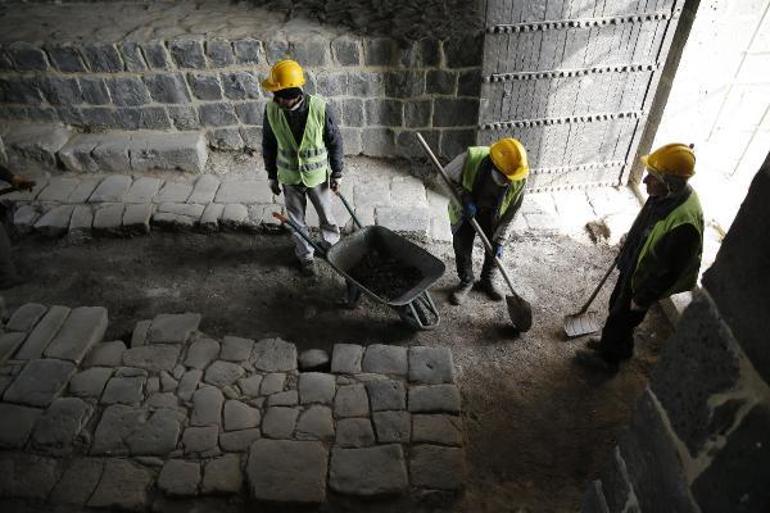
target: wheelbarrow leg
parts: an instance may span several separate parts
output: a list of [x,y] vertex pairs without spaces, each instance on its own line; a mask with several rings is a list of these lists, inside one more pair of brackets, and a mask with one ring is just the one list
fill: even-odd
[[361,290],[357,287],[350,281],[346,279],[346,293],[343,302],[342,306],[349,309],[353,309],[357,307],[360,301],[362,295]]

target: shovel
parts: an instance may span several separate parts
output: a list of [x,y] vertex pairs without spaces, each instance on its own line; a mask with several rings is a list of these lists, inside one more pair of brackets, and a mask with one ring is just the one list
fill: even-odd
[[564,330],[568,338],[572,338],[596,332],[599,328],[598,312],[592,311],[587,311],[591,304],[615,267],[617,262],[617,257],[612,263],[595,289],[587,301],[579,311],[573,314],[564,316]]
[[[475,218],[470,218],[469,222],[481,239],[488,254],[494,259],[495,263],[500,270],[510,290],[511,294],[506,296],[506,303],[510,319],[514,326],[521,332],[526,332],[532,327],[532,312],[531,305],[524,299],[516,293],[511,280],[501,260],[494,254],[494,250],[489,240],[482,230]],[[448,176],[432,151],[420,133],[416,133],[418,139],[422,147],[433,163],[445,182],[452,195],[452,199],[462,208],[462,201],[457,193],[451,180]]]

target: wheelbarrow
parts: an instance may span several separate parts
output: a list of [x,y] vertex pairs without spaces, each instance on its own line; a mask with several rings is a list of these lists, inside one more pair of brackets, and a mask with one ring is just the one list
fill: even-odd
[[[382,226],[363,226],[344,196],[338,193],[339,198],[350,214],[357,228],[355,232],[330,247],[325,248],[313,239],[291,220],[279,213],[273,213],[274,217],[290,227],[312,245],[316,253],[347,281],[349,292],[363,293],[377,303],[384,304],[392,308],[407,325],[416,330],[432,330],[440,323],[440,316],[428,289],[432,285],[442,276],[445,270],[444,263],[418,245]],[[385,255],[404,266],[410,266],[419,271],[419,278],[405,290],[396,292],[395,297],[386,297],[368,288],[350,274],[351,272],[366,256],[374,252]]]

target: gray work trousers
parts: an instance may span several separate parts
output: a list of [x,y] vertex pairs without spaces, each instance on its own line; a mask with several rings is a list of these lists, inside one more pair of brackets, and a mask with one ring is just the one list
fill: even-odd
[[[332,200],[333,194],[327,181],[313,188],[309,188],[302,185],[291,185],[283,184],[283,190],[285,197],[285,204],[288,217],[303,229],[304,233],[308,234],[305,218],[308,198],[313,205],[318,215],[321,234],[324,241],[330,245],[334,244],[340,239],[340,231],[335,221],[332,211]],[[314,248],[297,233],[292,233],[295,243],[295,254],[300,261],[313,260]]]

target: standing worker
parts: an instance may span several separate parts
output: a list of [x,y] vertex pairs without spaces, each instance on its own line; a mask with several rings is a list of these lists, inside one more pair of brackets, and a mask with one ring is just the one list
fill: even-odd
[[[284,192],[287,216],[307,233],[305,221],[307,202],[308,198],[315,208],[319,218],[323,240],[329,245],[336,243],[341,235],[334,218],[331,205],[332,191],[338,191],[343,171],[343,145],[339,129],[326,103],[321,97],[304,93],[302,87],[305,83],[303,68],[294,60],[281,60],[272,67],[269,77],[262,82],[262,87],[273,94],[272,102],[266,105],[263,124],[262,153],[271,191],[277,196]],[[295,250],[302,273],[307,276],[315,276],[314,253],[313,247],[298,234],[294,232]]]
[[[476,233],[468,220],[474,217],[491,242],[497,257],[501,257],[504,245],[509,235],[513,220],[522,203],[526,181],[529,171],[526,152],[521,142],[513,138],[502,138],[490,147],[470,147],[447,165],[445,170],[456,185],[463,204],[462,209],[452,201],[449,205],[449,216],[452,229],[457,271],[460,282],[450,295],[450,302],[455,305],[461,305],[474,284],[472,257],[473,245]],[[485,253],[480,280],[476,287],[494,301],[502,301],[503,295],[494,282],[497,268],[493,257]]]
[[[0,290],[11,288],[24,282],[17,273],[16,268],[11,257],[11,247],[10,240],[6,231],[5,226],[7,211],[5,207],[0,205]],[[35,182],[16,175],[0,164],[0,179],[10,184],[13,188],[21,190],[30,190],[35,186]]]
[[687,182],[695,173],[695,156],[691,146],[676,143],[663,146],[641,159],[647,171],[644,181],[649,197],[632,225],[617,261],[619,277],[610,299],[609,314],[600,338],[590,340],[587,345],[588,350],[579,350],[575,359],[582,365],[612,373],[617,372],[621,361],[629,359],[633,354],[633,331],[642,321],[651,305],[662,298],[691,289],[696,285],[701,261],[704,224],[701,206],[697,195]]

